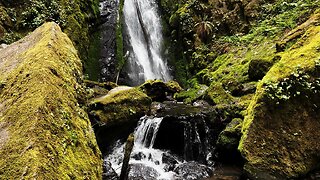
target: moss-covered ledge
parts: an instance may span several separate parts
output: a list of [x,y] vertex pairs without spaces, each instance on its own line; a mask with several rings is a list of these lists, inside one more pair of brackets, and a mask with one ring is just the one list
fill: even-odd
[[88,116],[77,102],[83,88],[79,82],[81,75],[82,65],[75,49],[70,40],[55,23],[46,23],[25,38],[0,51],[0,146],[0,179],[102,179],[102,160]]
[[255,96],[248,109],[248,114],[245,118],[242,130],[243,134],[238,148],[247,161],[244,168],[251,179],[285,179],[298,178],[302,177],[308,173],[319,168],[320,136],[320,93],[320,27],[315,24],[309,26],[307,30],[301,35],[289,49],[279,54],[281,60],[273,66],[263,79],[259,82]]

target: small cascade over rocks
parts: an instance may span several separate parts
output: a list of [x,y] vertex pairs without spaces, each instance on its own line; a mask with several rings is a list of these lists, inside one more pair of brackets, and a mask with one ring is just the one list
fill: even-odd
[[[196,112],[200,109],[188,107],[189,111],[185,110],[176,104],[176,109],[172,108],[175,113],[162,109],[151,116],[145,116],[141,118],[134,132],[135,141],[133,150],[131,154],[129,176],[129,180],[136,179],[183,180],[193,180],[211,177],[213,170],[213,163],[211,160],[212,146],[210,143],[212,139],[210,129],[207,124],[208,119],[207,112]],[[124,151],[124,143],[118,141],[113,147],[113,151],[106,155],[105,159],[105,163],[111,163],[112,168],[119,174],[120,174]],[[181,113],[178,109],[185,111],[185,114]],[[165,113],[160,111],[166,111]]]
[[167,65],[166,61],[162,56],[162,45],[163,39],[162,34],[161,21],[157,11],[157,3],[153,0],[126,0],[124,4],[124,16],[126,27],[127,32],[129,40],[128,48],[129,50],[127,56],[128,68],[128,72],[130,80],[132,85],[137,85],[151,79],[159,79],[165,81],[169,81],[171,78]]

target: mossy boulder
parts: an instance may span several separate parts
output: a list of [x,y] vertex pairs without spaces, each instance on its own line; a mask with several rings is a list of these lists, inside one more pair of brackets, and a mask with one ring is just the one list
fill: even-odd
[[0,179],[100,179],[102,175],[102,160],[88,116],[78,103],[83,88],[80,83],[82,75],[82,64],[70,39],[61,30],[56,23],[46,23],[23,39],[0,51],[0,81],[2,85],[0,92]]
[[244,168],[248,176],[253,179],[283,179],[298,178],[305,175],[319,167],[320,138],[320,93],[320,26],[316,24],[310,25],[308,29],[290,48],[279,54],[281,57],[280,61],[273,66],[259,84],[254,98],[247,111],[247,116],[245,117],[242,130],[243,134],[240,142],[239,149],[246,160],[246,163]]
[[152,102],[151,98],[136,88],[129,87],[123,86],[119,86],[109,91],[107,95],[94,99],[90,102],[89,107],[90,115],[102,126],[108,127],[116,125],[126,124],[127,123],[131,124],[133,122],[138,122],[139,118],[146,114],[150,109],[151,102]]
[[167,100],[169,96],[170,97],[172,98],[175,93],[182,91],[182,89],[178,83],[174,81],[164,82],[160,80],[149,80],[140,86],[139,87],[140,89],[150,97],[152,98],[152,100],[161,102]]
[[237,150],[238,144],[239,146],[239,141],[241,137],[242,121],[244,121],[240,118],[234,118],[219,135],[218,138],[216,145],[217,150],[218,154],[220,160],[225,161],[235,161],[235,159],[241,159],[239,151]]

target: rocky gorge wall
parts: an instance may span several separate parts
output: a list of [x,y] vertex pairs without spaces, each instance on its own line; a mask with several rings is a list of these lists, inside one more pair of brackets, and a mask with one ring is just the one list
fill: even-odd
[[25,36],[41,25],[45,22],[52,21],[56,22],[69,37],[79,52],[80,57],[84,61],[86,67],[88,53],[88,49],[90,42],[90,26],[95,22],[99,15],[99,0],[78,0],[74,1],[58,0],[47,1],[45,0],[29,0],[9,1],[5,0],[0,2],[0,43],[10,44]]
[[[189,103],[205,100],[223,112],[221,119],[227,128],[219,135],[217,143],[218,156],[227,162],[231,154],[239,154],[239,150],[245,162],[244,168],[248,177],[254,179],[277,179],[315,177],[307,174],[318,171],[318,139],[316,127],[318,127],[318,90],[317,79],[319,78],[317,60],[319,56],[318,48],[319,44],[317,40],[319,23],[318,19],[319,7],[319,1],[288,1],[284,0],[270,1],[231,1],[227,0],[217,1],[213,0],[205,1],[168,1],[164,0],[159,2],[164,13],[164,20],[167,24],[167,35],[171,37],[171,42],[175,53],[173,57],[176,70],[176,78],[186,86],[187,90],[175,95],[176,99]],[[242,135],[241,142],[238,148],[239,140]],[[189,77],[187,81],[183,77]]]

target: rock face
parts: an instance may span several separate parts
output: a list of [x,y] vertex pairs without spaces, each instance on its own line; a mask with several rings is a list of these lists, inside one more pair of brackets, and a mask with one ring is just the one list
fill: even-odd
[[97,16],[99,11],[98,6],[98,0],[76,0],[71,2],[64,0],[53,0],[49,1],[45,0],[30,0],[12,1],[4,0],[0,2],[0,43],[11,43],[23,37],[28,33],[31,32],[45,22],[53,21],[59,24],[63,30],[73,42],[75,46],[79,51],[80,56],[83,58],[87,56],[87,51],[89,43],[89,25]]
[[[117,0],[105,0],[100,2],[100,17],[97,24],[93,29],[93,41],[89,49],[89,57],[90,61],[87,68],[88,72],[91,76],[90,78],[94,80],[100,80],[104,82],[107,81],[115,81],[116,79],[117,68],[116,53],[116,31],[118,14],[118,10],[119,4]],[[99,67],[99,70],[96,69]]]
[[83,90],[79,81],[82,74],[82,66],[76,50],[67,36],[62,32],[56,23],[46,23],[25,38],[0,51],[0,80],[1,84],[0,97],[0,179],[95,179],[100,179],[102,175],[102,162],[100,153],[87,115],[78,103],[77,99]]
[[[244,168],[249,177],[253,179],[283,179],[300,177],[317,168],[320,162],[320,130],[320,98],[319,94],[320,86],[320,53],[319,49],[320,45],[320,28],[319,23],[309,23],[308,25],[302,24],[304,30],[299,36],[295,36],[291,41],[293,45],[283,52],[279,54],[281,57],[280,61],[274,65],[258,85],[256,94],[248,109],[248,114],[245,118],[242,131],[243,135],[239,147],[239,149],[247,161]],[[319,19],[319,14],[311,17],[312,20]],[[301,27],[296,28],[301,30]]]

